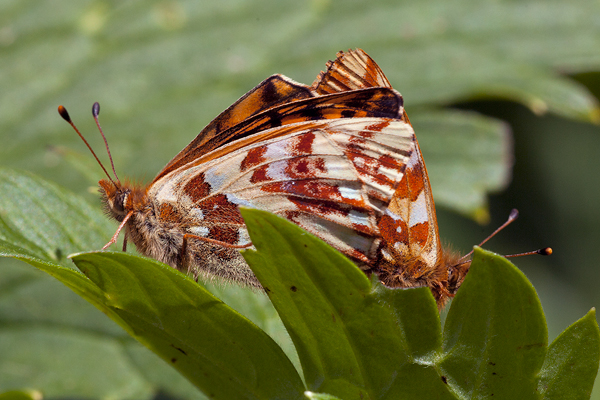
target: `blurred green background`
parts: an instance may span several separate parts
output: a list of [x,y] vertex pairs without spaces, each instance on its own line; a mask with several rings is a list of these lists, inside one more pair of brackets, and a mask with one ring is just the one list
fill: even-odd
[[[27,170],[66,187],[100,207],[94,188],[102,173],[77,136],[56,113],[56,107],[63,103],[102,159],[106,158],[90,112],[94,100],[102,104],[101,121],[111,147],[118,173],[139,181],[148,181],[216,115],[269,75],[277,72],[309,85],[337,51],[360,47],[372,55],[402,96],[418,136],[431,177],[442,238],[464,253],[504,221],[512,207],[521,210],[520,218],[485,247],[504,254],[551,246],[556,253],[550,257],[530,257],[514,260],[536,287],[547,315],[550,340],[600,302],[600,274],[596,254],[600,240],[600,127],[600,2],[591,0],[559,1],[340,1],[316,0],[303,2],[250,0],[190,1],[0,1],[0,166]],[[2,259],[0,263],[0,392],[13,388],[32,387],[50,397],[136,399],[159,397],[200,398],[189,385],[129,338],[102,314],[56,281],[22,262]],[[489,154],[489,160],[476,159],[472,154]],[[236,303],[234,289],[225,296]],[[600,390],[596,389],[593,398],[600,399]]]

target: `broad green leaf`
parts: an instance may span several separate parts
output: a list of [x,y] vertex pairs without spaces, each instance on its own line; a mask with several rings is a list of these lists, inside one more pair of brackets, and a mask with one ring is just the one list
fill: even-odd
[[[373,382],[368,382],[359,352],[347,333],[348,329],[365,330],[376,330],[377,324],[371,325],[366,321],[354,326],[345,320],[356,313],[356,306],[365,307],[361,299],[367,296],[370,290],[370,284],[366,276],[341,255],[328,249],[317,239],[308,234],[298,237],[302,230],[290,224],[282,224],[278,218],[261,211],[243,210],[243,214],[254,245],[259,251],[244,251],[244,256],[261,282],[282,319],[296,347],[308,387],[314,391],[328,393],[343,393],[342,397],[358,398],[373,390]],[[343,295],[356,299],[356,304],[349,302],[340,309],[338,304],[331,303],[331,293],[339,289],[343,291]],[[289,236],[294,235],[302,242],[290,242]],[[313,270],[307,271],[303,268],[306,264],[316,266]],[[374,310],[373,320],[379,315],[381,310]],[[269,260],[277,262],[275,266],[269,265]],[[383,333],[384,337],[389,335],[393,339],[393,334]],[[298,257],[305,262],[300,264]]]
[[410,117],[420,144],[429,174],[436,205],[446,206],[485,223],[489,219],[487,211],[487,193],[498,191],[504,188],[510,180],[509,172],[512,166],[512,149],[508,126],[500,121],[466,112],[465,111],[423,111]]
[[[3,263],[0,278],[3,296],[0,300],[0,313],[2,342],[6,347],[0,360],[0,388],[12,388],[17,384],[24,386],[33,385],[43,391],[44,395],[98,397],[110,394],[116,398],[149,398],[154,388],[146,380],[139,368],[132,367],[126,350],[123,346],[124,335],[106,318],[76,296],[68,296],[64,287],[54,285],[37,275],[22,273],[23,269]],[[66,259],[68,252],[103,243],[102,233],[109,237],[110,226],[101,213],[76,196],[28,173],[0,169],[0,256],[14,257],[27,262],[57,279],[106,313],[111,314],[111,310],[102,305],[104,295],[84,276],[73,269],[71,262]],[[88,380],[95,372],[98,376],[97,380]],[[22,370],[13,369],[14,364],[22,365]]]
[[538,389],[544,399],[589,399],[595,378],[598,371],[600,356],[600,333],[594,308],[588,314],[573,324],[557,337],[550,345],[540,374]]
[[[547,334],[544,316],[537,296],[531,284],[519,270],[504,258],[479,249],[475,253],[471,269],[453,302],[442,334],[436,305],[428,288],[395,290],[367,280],[355,266],[318,240],[287,221],[259,210],[242,210],[256,249],[245,251],[244,255],[268,293],[297,347],[307,384],[311,390],[344,398],[412,399],[431,398],[538,398],[538,378],[547,349]],[[589,315],[577,325],[586,329],[573,336],[567,329],[562,347],[570,351],[560,360],[550,352],[552,372],[559,373],[562,363],[572,365],[574,360],[586,371],[580,376],[585,385],[575,393],[589,393],[598,364],[600,339],[594,317]],[[576,382],[566,376],[562,381],[546,377],[556,392],[570,390]],[[590,348],[588,356],[580,354]]]
[[99,252],[95,253],[82,253],[72,257],[78,267],[106,295],[105,305],[125,323],[130,334],[164,359],[210,397],[244,399],[299,398],[303,390],[303,384],[292,364],[275,342],[260,329],[238,314],[191,279],[165,264],[124,253]]
[[[318,239],[306,233],[298,227],[271,214],[256,210],[242,210],[256,251],[244,251],[244,256],[263,285],[284,323],[296,347],[308,387],[313,391],[333,394],[344,399],[361,398],[396,398],[413,390],[443,398],[449,394],[439,376],[430,365],[441,343],[437,310],[432,296],[427,289],[415,290],[390,290],[373,283],[352,263]],[[401,330],[410,318],[404,310],[396,310],[391,305],[415,306],[423,314],[411,323],[414,330],[417,322],[432,321],[432,331],[422,335],[411,329]]]
[[[185,398],[203,398],[195,388],[160,359],[149,353],[103,315],[77,296],[41,276],[13,263],[4,262],[0,267],[0,320],[2,324],[1,335],[14,346],[11,358],[0,357],[0,390],[12,388],[17,384],[36,387],[49,395],[95,398],[110,396],[116,398],[149,398],[158,391]],[[113,234],[115,229],[96,208],[91,207],[79,197],[30,174],[4,169],[0,171],[0,217],[0,254],[5,257],[16,257],[53,276],[117,321],[121,320],[104,302],[106,297],[91,281],[73,268],[73,264],[66,257],[67,251],[99,248]],[[246,292],[238,293],[224,292],[225,296],[238,295],[245,300],[242,311],[247,312],[269,332],[275,332],[278,341],[289,350],[289,339],[282,334],[279,319],[266,311],[261,295]],[[33,335],[40,338],[55,336],[55,329],[62,329],[65,350],[58,351],[59,347],[46,345],[46,339],[39,339],[35,352],[25,339]],[[56,369],[51,367],[60,363],[68,365],[76,372],[90,377],[97,373],[100,384],[86,379],[77,379],[66,369]],[[36,358],[26,357],[26,353],[17,351],[29,347],[36,354]],[[59,261],[54,249],[64,249]],[[104,350],[109,345],[119,355]],[[11,366],[16,363],[23,366],[19,371]],[[60,216],[60,223],[53,227],[56,216]],[[20,208],[11,198],[19,199]],[[93,364],[87,363],[88,358],[96,360]],[[49,236],[44,232],[60,232]],[[80,346],[81,341],[89,344],[84,347]],[[36,218],[31,218],[33,207]],[[112,373],[119,374],[112,380]],[[136,384],[139,390],[132,392]]]
[[78,196],[74,196],[52,184],[27,172],[19,172],[0,167],[0,186],[2,195],[0,199],[0,254],[7,256],[25,254],[38,260],[66,266],[73,266],[66,258],[68,254],[88,248],[100,248],[112,226],[98,209],[92,207]]
[[476,249],[470,271],[452,303],[444,326],[443,358],[439,365],[449,383],[456,387],[457,391],[470,398],[488,398],[492,396],[503,398],[537,399],[537,376],[543,363],[547,345],[547,330],[544,315],[537,295],[531,284],[519,270],[507,260],[480,249]]
[[395,313],[394,323],[398,325],[404,344],[403,351],[407,353],[409,362],[403,364],[393,363],[387,366],[398,375],[383,398],[392,400],[397,398],[414,399],[428,398],[445,399],[455,399],[446,383],[446,379],[439,370],[438,364],[442,341],[440,320],[436,303],[429,289],[423,288],[404,290],[393,290],[378,284],[376,289],[381,303],[389,305]]
[[0,400],[40,400],[44,397],[42,395],[39,391],[31,390],[12,390],[4,393],[0,393]]
[[[568,392],[576,398],[584,398],[589,393],[600,355],[599,331],[593,311],[572,326],[552,344],[545,362],[547,336],[543,314],[536,294],[524,275],[505,259],[477,248],[470,272],[452,304],[442,336],[436,305],[428,288],[392,290],[366,278],[360,270],[338,253],[290,222],[259,210],[243,210],[257,251],[246,251],[245,255],[263,283],[296,344],[307,382],[311,389],[346,399],[357,398],[393,399],[498,397],[515,398],[538,398],[538,389],[550,398]],[[72,257],[85,275],[28,253],[18,254],[24,235],[5,224],[3,237],[14,240],[11,256],[20,258],[53,275],[108,314],[132,335],[154,351],[212,396],[228,398],[301,398],[304,387],[292,365],[278,346],[261,331],[189,278],[162,263],[119,252],[82,253]],[[104,351],[116,359],[118,368],[101,376],[112,384],[119,380],[124,383],[113,397],[144,397],[151,393],[143,377],[134,375],[116,342],[105,339]],[[26,341],[58,348],[72,348],[68,335],[52,336],[53,331],[39,327],[21,335]],[[3,335],[3,353],[20,360],[18,336]],[[89,344],[85,335],[72,338],[89,351],[99,344],[94,333]],[[139,364],[151,359],[129,347],[132,363]],[[85,369],[74,369],[70,375],[76,383]],[[27,354],[38,356],[40,352],[29,345]],[[12,218],[11,226],[20,226],[17,213]],[[570,385],[580,385],[577,392],[569,392]],[[92,384],[107,386],[101,378]],[[6,314],[0,301],[0,316]],[[10,174],[25,180],[24,175]],[[166,381],[168,374],[157,379]]]

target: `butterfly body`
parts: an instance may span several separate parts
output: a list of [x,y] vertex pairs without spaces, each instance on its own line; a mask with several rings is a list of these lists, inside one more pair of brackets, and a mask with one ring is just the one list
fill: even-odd
[[377,274],[382,282],[391,287],[429,286],[440,306],[457,291],[470,265],[441,247],[431,190],[424,162],[412,127],[404,110],[402,96],[393,89],[375,62],[361,50],[340,53],[310,87],[280,75],[270,77],[254,88],[216,118],[144,188],[111,180],[100,180],[100,188],[107,211],[121,226],[140,252],[198,277],[222,279],[254,287],[261,287],[238,250],[253,246],[238,207],[245,206],[267,210],[290,220],[334,246],[367,272]]

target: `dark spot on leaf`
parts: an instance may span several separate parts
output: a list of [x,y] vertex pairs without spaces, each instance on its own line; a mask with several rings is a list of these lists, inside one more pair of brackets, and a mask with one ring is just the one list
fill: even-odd
[[442,374],[441,379],[444,384],[447,384],[447,378],[443,375]]
[[183,354],[187,356],[187,353],[182,349],[172,344],[171,343],[171,347],[175,348],[177,350]]
[[492,375],[496,375],[496,372],[492,372]]
[[62,260],[63,258],[63,254],[61,249],[59,248],[58,247],[55,251],[55,254],[56,260]]
[[497,364],[495,363],[490,361],[488,364],[494,366]]
[[171,362],[174,363],[178,360],[175,358],[171,358]]
[[290,289],[294,292],[296,292],[298,290],[297,287],[293,286],[292,285]]
[[266,293],[268,293],[272,291],[267,287],[263,287]]
[[525,350],[529,350],[536,347],[542,347],[546,345],[542,343],[533,343],[535,344],[524,345],[526,346],[521,346],[517,347],[517,351],[518,349],[519,351],[523,349]]

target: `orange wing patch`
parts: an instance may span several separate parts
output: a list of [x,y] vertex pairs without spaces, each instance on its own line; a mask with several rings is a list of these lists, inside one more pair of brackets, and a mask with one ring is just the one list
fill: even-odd
[[416,279],[434,269],[437,265],[442,250],[439,239],[434,203],[427,173],[416,138],[414,138],[414,150],[406,166],[405,172],[384,214],[379,223],[380,232],[386,244],[385,256],[389,262],[398,265],[402,265],[402,275]]
[[[282,75],[273,75],[262,82],[242,97],[218,116],[202,130],[195,139],[191,142],[169,162],[157,176],[156,180],[173,170],[193,160],[226,143],[221,137],[221,133],[230,129],[252,116],[269,109],[279,106],[315,96],[314,92],[307,86],[296,82]],[[230,136],[228,140],[235,140],[236,136]]]

